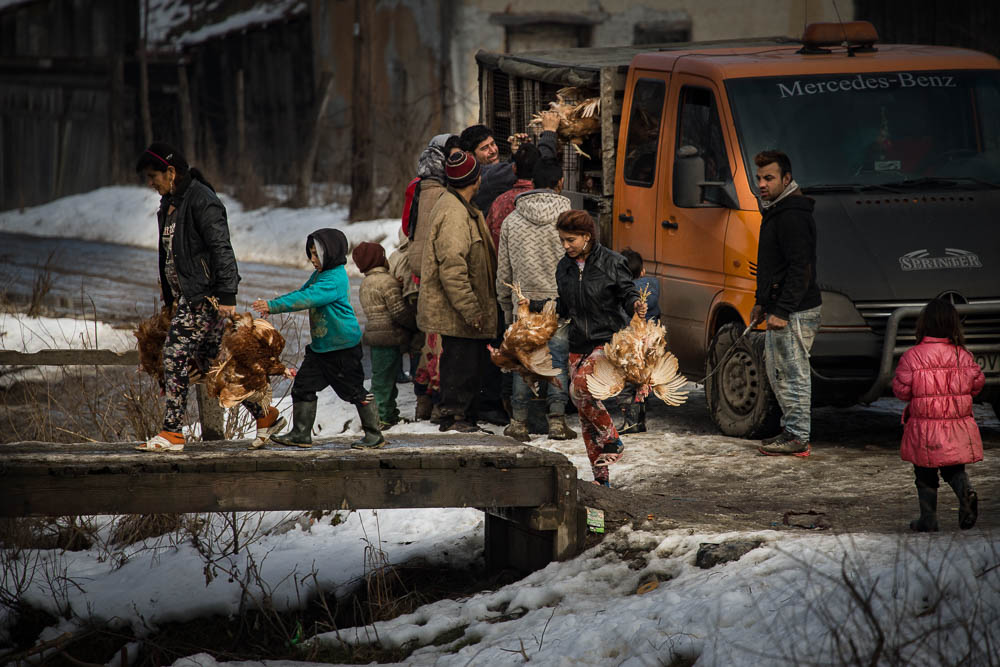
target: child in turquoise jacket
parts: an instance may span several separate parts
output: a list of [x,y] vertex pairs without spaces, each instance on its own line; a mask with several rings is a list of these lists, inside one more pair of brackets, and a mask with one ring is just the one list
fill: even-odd
[[300,289],[271,300],[259,299],[253,303],[253,308],[264,315],[309,309],[311,340],[294,381],[291,393],[293,401],[293,428],[285,434],[270,436],[273,442],[289,446],[312,447],[311,434],[317,411],[317,392],[331,386],[339,397],[357,407],[365,436],[351,445],[356,448],[384,447],[385,441],[379,428],[375,397],[365,389],[362,361],[361,329],[350,301],[350,285],[345,267],[348,242],[342,231],[334,229],[320,229],[309,235],[306,242],[306,253],[316,270]]

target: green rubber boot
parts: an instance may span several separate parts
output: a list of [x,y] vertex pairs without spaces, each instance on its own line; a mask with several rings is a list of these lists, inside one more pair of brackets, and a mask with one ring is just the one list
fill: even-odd
[[362,438],[352,443],[351,447],[355,449],[372,449],[384,447],[386,442],[379,428],[379,421],[377,404],[373,396],[367,403],[358,403],[356,405],[364,433]]
[[293,428],[283,435],[274,435],[270,437],[271,442],[287,446],[295,446],[309,449],[312,445],[311,432],[314,424],[317,411],[317,401],[299,401],[293,403]]

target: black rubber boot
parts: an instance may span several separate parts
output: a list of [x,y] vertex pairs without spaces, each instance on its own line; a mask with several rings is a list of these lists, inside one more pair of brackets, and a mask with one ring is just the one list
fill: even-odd
[[917,487],[920,512],[920,518],[910,521],[910,529],[919,532],[938,532],[939,526],[936,514],[937,504],[937,488],[926,486],[918,483]]
[[293,446],[308,448],[312,446],[311,432],[314,424],[317,411],[317,401],[294,401],[293,406],[293,428],[283,435],[274,435],[270,437],[271,442],[287,446]]
[[952,478],[949,482],[959,501],[959,527],[964,530],[974,527],[978,517],[978,498],[976,492],[972,489],[970,481],[967,473],[963,471]]
[[356,405],[362,425],[364,436],[360,439],[352,443],[351,447],[355,449],[361,449],[380,448],[386,445],[386,441],[379,428],[379,422],[377,404],[373,398],[366,403],[357,403]]

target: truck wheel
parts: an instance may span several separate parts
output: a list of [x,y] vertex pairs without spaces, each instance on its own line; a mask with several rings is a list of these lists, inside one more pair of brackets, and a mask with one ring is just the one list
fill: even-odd
[[764,356],[764,334],[753,332],[741,340],[742,324],[730,323],[722,326],[712,340],[706,362],[706,374],[712,371],[735,343],[738,347],[705,382],[705,395],[712,418],[721,431],[727,435],[748,438],[761,438],[776,434],[780,427],[781,412],[766,375]]

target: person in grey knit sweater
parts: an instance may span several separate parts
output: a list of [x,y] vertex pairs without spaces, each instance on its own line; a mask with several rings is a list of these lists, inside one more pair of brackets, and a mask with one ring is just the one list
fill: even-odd
[[[556,227],[558,216],[571,208],[571,200],[560,194],[563,183],[562,166],[555,159],[543,159],[536,164],[532,179],[534,188],[516,197],[514,210],[503,221],[498,249],[497,294],[507,325],[513,321],[514,304],[510,285],[517,283],[528,300],[556,299],[558,295],[555,277],[556,266],[564,254]],[[558,377],[560,388],[549,384],[547,398],[549,437],[558,440],[573,439],[578,435],[565,424],[565,410],[568,394],[568,328],[564,321],[550,340],[549,345],[554,367],[560,370]],[[518,374],[513,377],[512,419],[503,433],[523,442],[530,439],[527,423],[530,388]]]

